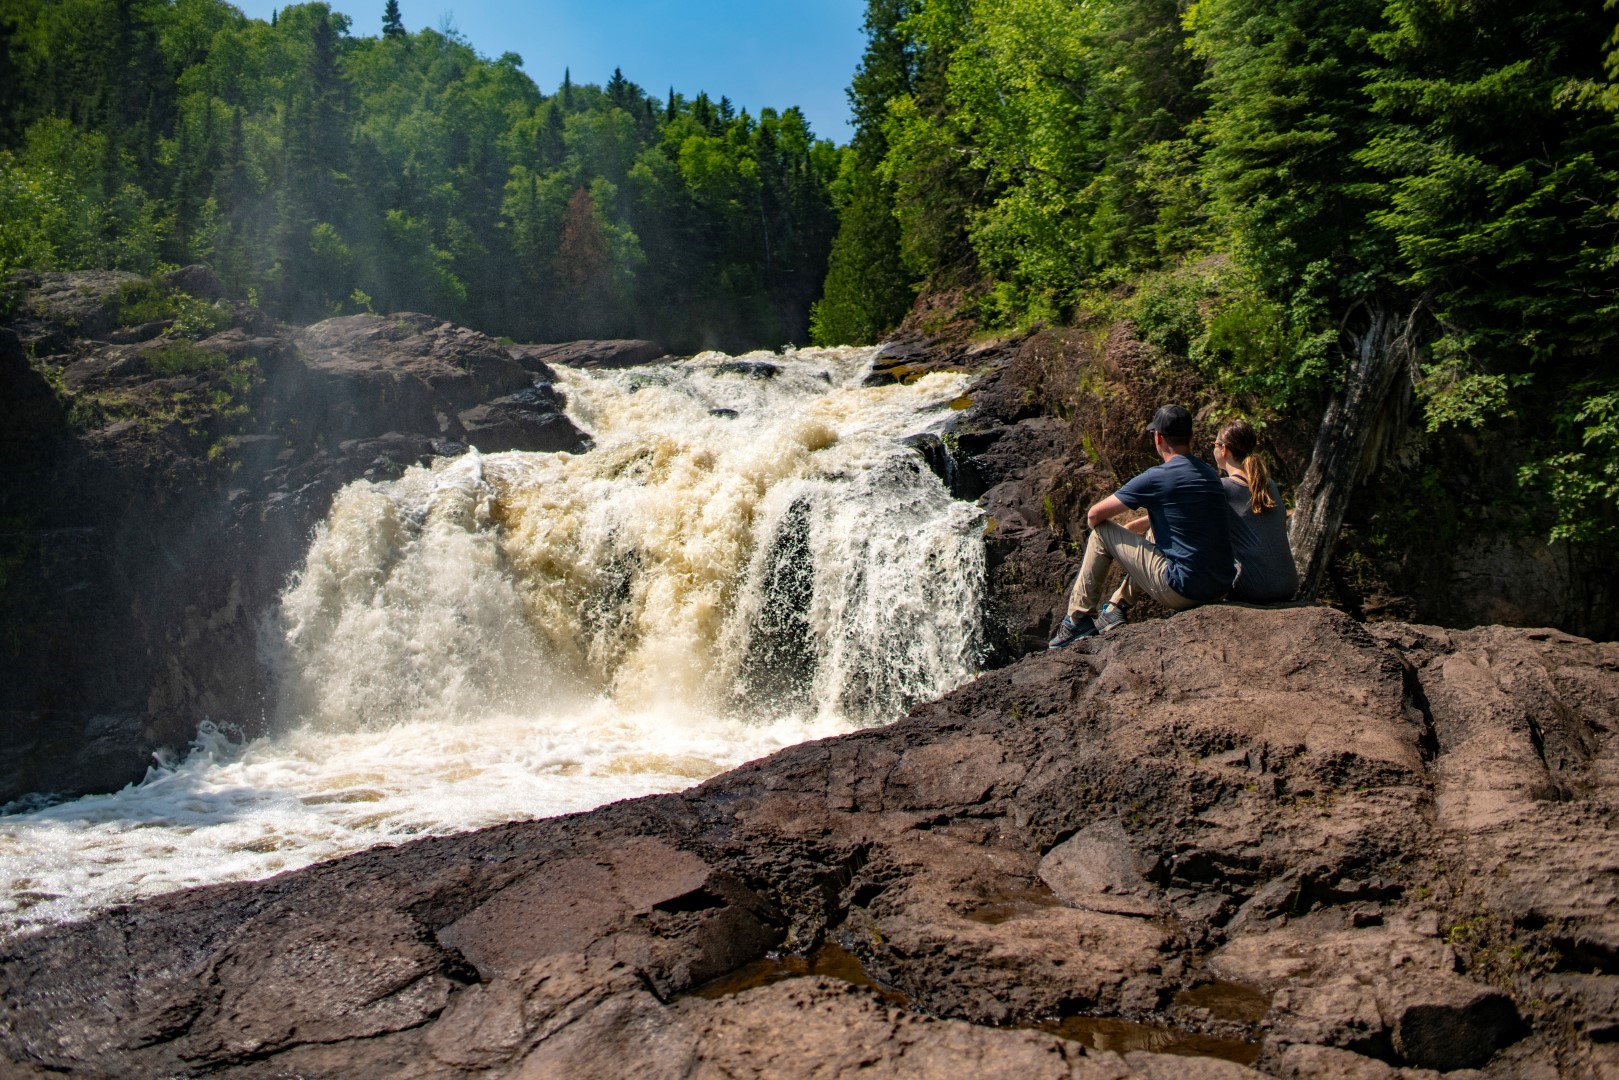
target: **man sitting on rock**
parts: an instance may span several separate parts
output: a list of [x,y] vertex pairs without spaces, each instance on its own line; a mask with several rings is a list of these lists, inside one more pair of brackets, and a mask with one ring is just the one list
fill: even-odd
[[[1141,592],[1174,611],[1184,610],[1225,597],[1236,577],[1225,493],[1217,470],[1191,455],[1192,416],[1177,404],[1159,408],[1147,427],[1162,463],[1137,475],[1112,495],[1090,506],[1086,518],[1091,530],[1082,566],[1068,601],[1068,611],[1048,645],[1056,650],[1084,637],[1106,632],[1126,622],[1126,608]],[[1126,580],[1110,601],[1097,606],[1108,571],[1116,560],[1123,569]],[[1126,527],[1110,519],[1133,509],[1146,509],[1147,517]]]

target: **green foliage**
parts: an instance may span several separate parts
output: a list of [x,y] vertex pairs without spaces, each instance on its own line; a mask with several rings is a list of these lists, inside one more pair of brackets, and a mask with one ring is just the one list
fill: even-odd
[[155,281],[149,279],[123,284],[114,294],[111,301],[112,314],[120,326],[132,326],[176,317],[177,309],[172,294]]
[[1512,390],[1528,382],[1528,377],[1481,373],[1471,368],[1464,352],[1447,350],[1442,340],[1432,350],[1433,360],[1422,365],[1416,384],[1417,393],[1422,402],[1428,431],[1435,432],[1447,425],[1463,428],[1480,428],[1493,419],[1512,415]]
[[1619,388],[1610,385],[1603,391],[1588,385],[1572,395],[1571,404],[1557,417],[1568,441],[1577,444],[1578,451],[1554,453],[1523,467],[1519,475],[1520,484],[1528,488],[1542,488],[1549,495],[1555,515],[1550,532],[1551,539],[1590,542],[1611,541],[1619,537]]
[[154,279],[126,283],[118,289],[111,302],[112,313],[120,326],[131,326],[173,319],[172,335],[194,341],[207,337],[225,328],[231,321],[231,314],[217,303],[200,299],[162,285]]
[[[1611,386],[1619,319],[1619,43],[1614,0],[1528,0],[1513,5],[1462,0],[1114,0],[1077,4],[1053,0],[868,0],[868,54],[853,88],[859,175],[882,181],[859,199],[848,194],[820,317],[831,328],[866,328],[878,282],[972,283],[974,315],[992,327],[1078,319],[1083,313],[1132,319],[1144,337],[1193,366],[1225,401],[1259,416],[1318,410],[1346,367],[1348,338],[1373,309],[1410,323],[1417,340],[1417,401],[1427,428],[1515,428],[1539,448],[1527,476],[1557,508],[1557,536],[1609,536],[1603,401]],[[1563,388],[1593,384],[1566,416]]]
[[1600,59],[1590,35],[1601,20],[1599,2],[1460,10],[1426,0],[1405,0],[1388,7],[1389,28],[1373,39],[1384,64],[1366,88],[1384,125],[1359,157],[1388,178],[1386,203],[1371,218],[1400,251],[1400,284],[1428,292],[1442,331],[1435,348],[1447,364],[1466,363],[1484,376],[1523,373],[1604,347],[1619,329],[1619,288],[1615,278],[1613,198],[1619,187],[1619,130],[1610,117],[1586,107],[1559,106],[1559,92],[1572,77],[1595,74]]
[[177,342],[146,350],[142,355],[146,367],[155,374],[166,376],[193,374],[224,369],[229,359],[221,353],[201,348],[191,342]]
[[106,164],[113,150],[105,135],[82,132],[63,119],[47,118],[30,125],[19,148],[0,151],[0,276],[21,268],[56,270],[97,267],[148,272],[155,268],[169,226],[158,203],[133,183],[118,183],[107,175]]
[[1364,72],[1372,63],[1371,36],[1380,24],[1383,0],[1200,0],[1186,16],[1191,48],[1209,65],[1202,88],[1210,107],[1195,131],[1205,151],[1198,167],[1231,251],[1279,299],[1304,287],[1336,304],[1350,304],[1377,290],[1389,258],[1385,241],[1363,223],[1379,197],[1371,171],[1354,156],[1371,136],[1371,104],[1363,90]]
[[1301,408],[1317,394],[1331,373],[1331,350],[1334,334],[1314,328],[1309,309],[1301,311],[1273,299],[1250,274],[1229,259],[1211,258],[1167,271],[1143,275],[1130,298],[1116,312],[1132,319],[1142,337],[1170,354],[1187,358],[1226,400],[1242,402],[1254,416],[1278,415]]
[[386,0],[385,8],[382,23],[382,33],[385,38],[396,39],[405,37],[406,32],[404,28],[401,14],[397,0]]
[[817,344],[870,344],[901,321],[915,297],[900,259],[900,226],[893,213],[893,190],[856,151],[845,152],[839,178],[840,231],[832,246],[823,297],[812,307],[811,336]]
[[[288,5],[271,24],[244,18],[223,0],[12,0],[1,59],[17,73],[0,91],[0,269],[114,267],[149,273],[160,263],[209,262],[229,286],[280,318],[303,322],[355,307],[357,290],[378,310],[424,310],[525,341],[572,335],[661,337],[673,347],[774,345],[805,338],[837,222],[830,195],[839,155],[812,134],[796,108],[750,115],[701,95],[656,103],[619,71],[602,87],[571,82],[549,97],[531,82],[515,53],[486,59],[451,31],[406,32],[396,3],[384,5],[380,37],[351,37],[349,18],[318,2]],[[566,205],[581,188],[589,193],[609,265],[581,278],[560,257]]]

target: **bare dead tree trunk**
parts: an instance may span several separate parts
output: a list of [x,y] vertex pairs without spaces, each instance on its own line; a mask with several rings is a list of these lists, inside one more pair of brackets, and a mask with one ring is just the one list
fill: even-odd
[[1350,316],[1363,312],[1368,318],[1362,331],[1344,331],[1353,364],[1342,390],[1334,396],[1325,413],[1309,466],[1296,491],[1289,537],[1300,579],[1299,598],[1312,599],[1320,589],[1350,498],[1357,484],[1371,474],[1382,449],[1393,443],[1404,416],[1392,416],[1390,406],[1409,405],[1409,395],[1402,391],[1409,381],[1399,378],[1414,366],[1417,343],[1417,319],[1425,303],[1420,299],[1407,315],[1397,316],[1377,305],[1365,304]]

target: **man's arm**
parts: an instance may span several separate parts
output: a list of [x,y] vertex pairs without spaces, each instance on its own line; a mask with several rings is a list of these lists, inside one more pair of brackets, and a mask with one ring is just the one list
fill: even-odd
[[1087,515],[1087,525],[1093,529],[1102,522],[1124,513],[1130,509],[1115,495],[1111,495],[1090,506]]

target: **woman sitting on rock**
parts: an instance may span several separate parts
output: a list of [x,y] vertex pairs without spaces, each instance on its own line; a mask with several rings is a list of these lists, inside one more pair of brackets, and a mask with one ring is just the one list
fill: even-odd
[[1233,552],[1242,569],[1228,599],[1248,603],[1271,603],[1293,599],[1299,584],[1295,562],[1288,542],[1287,513],[1281,502],[1280,493],[1262,457],[1256,452],[1257,434],[1251,425],[1239,418],[1219,431],[1214,446],[1215,463],[1226,477],[1222,480],[1232,512],[1231,537]]

